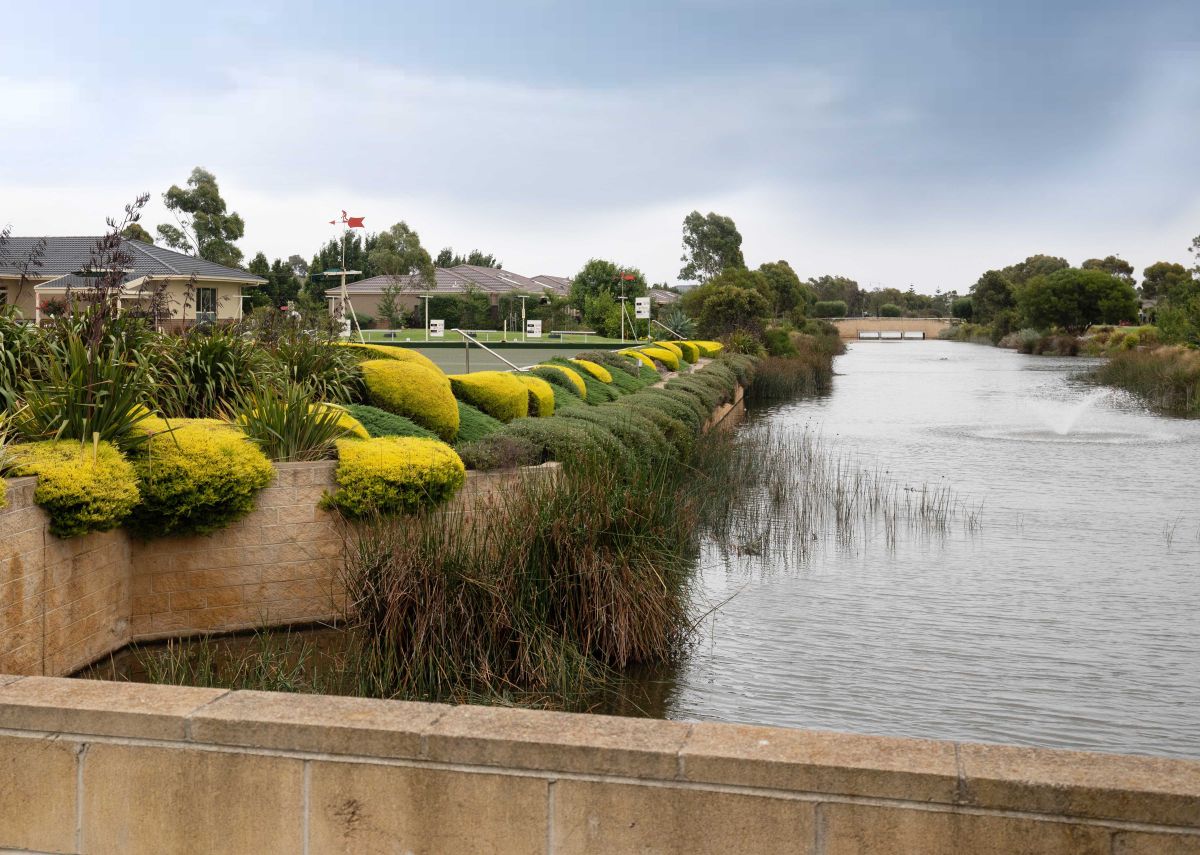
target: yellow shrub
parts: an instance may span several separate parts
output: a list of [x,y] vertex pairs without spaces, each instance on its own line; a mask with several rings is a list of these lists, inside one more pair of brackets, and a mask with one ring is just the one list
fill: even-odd
[[544,363],[536,367],[550,369],[560,372],[568,381],[580,397],[586,400],[587,395],[586,386],[584,382],[577,372],[564,366],[546,363]]
[[50,531],[58,537],[66,538],[94,531],[105,531],[118,527],[137,505],[139,497],[135,469],[113,445],[103,442],[96,447],[73,440],[49,440],[10,447],[11,455],[10,466],[14,475],[35,475],[38,479],[33,499],[50,515]]
[[374,512],[385,513],[409,512],[446,502],[465,482],[465,467],[456,452],[449,446],[439,441],[421,438],[388,436],[362,440],[339,440],[337,444],[339,460],[336,476],[339,489],[323,503],[328,507],[336,507],[347,515],[355,517]]
[[[144,536],[190,533],[208,534],[253,511],[256,494],[274,479],[274,468],[263,452],[236,425],[212,419],[151,419],[148,426],[154,435],[138,449],[131,461],[139,479],[140,502],[133,512],[129,523]],[[169,425],[170,432],[158,433]]]
[[695,341],[691,343],[696,345],[700,351],[701,355],[705,357],[714,357],[720,354],[723,349],[723,344],[716,341]]
[[526,372],[513,374],[513,376],[526,387],[529,397],[529,416],[545,417],[553,416],[555,407],[555,400],[553,385],[542,379]]
[[449,375],[451,386],[456,398],[479,409],[502,422],[507,422],[528,416],[529,402],[528,390],[513,374],[499,371],[484,371],[469,374]]
[[377,360],[382,358],[415,363],[440,373],[444,373],[440,367],[430,359],[414,349],[400,346],[389,346],[374,344],[347,342],[342,344],[342,346],[350,347],[367,359]]
[[676,341],[675,344],[682,350],[684,360],[689,363],[696,363],[700,357],[699,349],[695,343],[688,341]]
[[618,352],[619,354],[633,357],[640,361],[644,365],[652,369],[656,369],[655,362],[646,355],[634,350],[623,350]]
[[672,351],[665,348],[655,347],[646,347],[641,349],[641,353],[664,364],[672,371],[678,371],[680,362],[680,358]]
[[683,351],[677,342],[665,340],[655,342],[655,346],[664,348],[669,350],[677,356],[681,361],[684,357]]
[[579,366],[594,378],[605,383],[612,383],[612,375],[607,369],[595,362],[583,359],[573,358],[568,361]]
[[322,412],[328,410],[340,412],[337,422],[338,426],[347,432],[349,436],[364,439],[370,438],[370,434],[364,425],[343,407],[339,405],[330,403],[317,403],[310,406],[310,411]]
[[457,435],[459,423],[458,407],[449,380],[444,373],[432,371],[415,362],[408,362],[392,359],[368,360],[360,365],[371,405],[407,417],[417,424],[435,432],[447,442],[453,441]]

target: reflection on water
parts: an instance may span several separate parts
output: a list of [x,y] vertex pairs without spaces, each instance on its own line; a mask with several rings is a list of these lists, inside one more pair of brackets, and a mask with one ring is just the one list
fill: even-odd
[[756,417],[778,426],[811,426],[905,485],[951,486],[959,496],[986,508],[982,529],[955,528],[938,539],[906,534],[813,551],[803,562],[773,566],[769,557],[731,554],[710,543],[701,556],[702,606],[723,604],[705,619],[701,640],[678,666],[636,675],[613,710],[689,720],[724,720],[890,734],[1200,757],[1200,502],[1200,424],[1151,416],[1123,395],[1087,386],[1075,378],[1089,360],[1034,357],[964,343],[916,342],[904,344],[856,343],[838,361],[834,392],[826,398],[775,408]]

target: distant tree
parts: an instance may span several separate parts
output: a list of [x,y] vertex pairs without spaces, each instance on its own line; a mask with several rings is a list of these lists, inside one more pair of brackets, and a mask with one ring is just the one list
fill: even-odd
[[234,243],[244,236],[245,222],[236,212],[228,214],[225,200],[221,197],[215,175],[200,167],[195,167],[187,181],[187,190],[173,184],[163,196],[165,205],[175,216],[178,225],[163,224],[157,227],[157,232],[167,246],[178,251],[187,252],[213,262],[231,267],[240,266],[244,254]]
[[421,246],[418,234],[403,221],[395,224],[377,236],[373,247],[368,253],[369,262],[377,275],[384,275],[396,278],[415,275],[421,277],[426,284],[431,285],[435,282],[433,262],[428,252]]
[[309,270],[309,266],[302,256],[295,254],[291,254],[287,260],[288,265],[296,276],[300,278],[304,278],[308,276]]
[[384,319],[390,329],[398,329],[403,327],[407,314],[399,304],[397,298],[402,290],[397,282],[389,282],[383,289],[382,295],[377,304],[377,311],[380,317]]
[[449,246],[441,250],[434,261],[434,266],[438,268],[449,268],[465,264],[467,265],[500,269],[503,264],[491,254],[486,254],[474,249],[466,256],[457,255]]
[[983,274],[970,290],[972,305],[972,315],[975,322],[985,324],[990,323],[1002,312],[1012,309],[1016,304],[1016,296],[1013,284],[1002,271],[990,270]]
[[1136,320],[1138,309],[1137,295],[1129,282],[1099,270],[1086,270],[1070,268],[1035,277],[1017,290],[1017,308],[1023,323],[1038,329],[1058,327],[1075,334],[1081,333],[1089,326],[1096,323],[1116,323]]
[[857,314],[866,306],[866,299],[857,282],[847,277],[835,275],[824,275],[819,277],[809,279],[807,285],[814,292],[818,301],[842,301],[846,303],[848,313]]
[[716,289],[723,287],[732,287],[757,291],[767,302],[769,314],[773,305],[774,297],[770,278],[760,270],[753,270],[729,267],[705,283],[689,290],[683,294],[679,303],[680,307],[692,317],[699,318],[704,304]]
[[265,255],[260,250],[248,264],[248,271],[267,280],[263,286],[248,292],[252,306],[270,305],[277,308],[286,305],[298,296],[300,283],[290,266],[278,258],[270,265]]
[[816,294],[807,286],[802,283],[799,277],[787,261],[781,260],[776,262],[761,264],[757,272],[767,279],[773,299],[775,316],[781,316],[790,312],[798,307],[802,307],[806,312],[816,301]]
[[1100,270],[1128,282],[1132,285],[1136,285],[1134,274],[1134,267],[1128,262],[1115,255],[1110,255],[1102,259],[1094,258],[1085,260],[1081,265],[1081,269],[1090,270]]
[[1146,299],[1157,299],[1167,296],[1174,287],[1192,281],[1192,274],[1181,264],[1161,261],[1144,268],[1141,290],[1142,297]]
[[694,210],[683,220],[683,237],[684,253],[681,258],[684,265],[679,274],[681,280],[707,282],[727,268],[744,268],[745,264],[741,248],[742,238],[731,218],[710,212],[707,217]]
[[902,307],[893,303],[886,303],[880,306],[879,313],[879,317],[900,317],[903,315],[904,311]]
[[122,235],[125,239],[136,240],[149,244],[154,244],[154,238],[138,223],[134,222],[125,227],[122,232]]
[[771,308],[766,298],[757,290],[726,285],[711,289],[701,308],[698,326],[701,334],[708,337],[718,337],[739,329],[757,333],[761,331]]
[[998,272],[1014,286],[1019,286],[1036,276],[1049,274],[1062,269],[1066,269],[1070,267],[1068,260],[1058,257],[1038,254],[1028,257],[1023,261],[1002,269]]
[[968,321],[973,320],[973,303],[971,297],[960,297],[954,299],[951,304],[950,313],[952,317]]
[[848,315],[849,309],[846,302],[842,300],[829,301],[823,300],[817,302],[814,306],[813,311],[814,317],[821,318],[830,318],[845,317]]
[[645,295],[648,290],[644,275],[636,268],[619,265],[611,261],[600,259],[590,259],[573,278],[570,293],[571,302],[579,311],[585,311],[587,300],[598,296],[603,293],[608,293],[615,299],[623,295],[632,298]]

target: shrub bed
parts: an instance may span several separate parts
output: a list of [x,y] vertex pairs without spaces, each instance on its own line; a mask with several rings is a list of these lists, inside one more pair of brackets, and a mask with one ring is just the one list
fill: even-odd
[[487,471],[541,464],[543,456],[542,447],[528,438],[500,434],[485,437],[477,441],[461,445],[456,448],[466,467],[473,470]]
[[654,361],[648,356],[636,350],[622,350],[619,354],[631,357],[639,361],[644,367],[657,373],[657,370]]
[[117,528],[130,515],[139,500],[137,477],[133,467],[114,446],[103,441],[94,447],[74,440],[47,440],[10,447],[10,470],[16,476],[38,476],[33,500],[49,514],[51,534],[64,538]]
[[477,441],[501,429],[503,424],[480,410],[459,400],[458,405],[460,420],[458,443],[469,443]]
[[408,418],[366,404],[351,404],[346,407],[347,411],[365,428],[370,437],[391,436],[403,436],[436,439],[437,435],[433,432],[418,425]]
[[572,364],[581,368],[592,377],[604,383],[608,384],[614,382],[611,373],[603,366],[591,360],[576,357],[568,360]]
[[573,409],[563,414],[562,418],[581,420],[598,426],[613,434],[633,456],[646,463],[670,459],[675,456],[675,449],[653,422],[641,416],[635,410],[613,403],[598,407]]
[[577,358],[584,359],[603,365],[615,376],[619,374],[625,374],[634,379],[640,379],[642,363],[631,355],[625,355],[612,351],[591,351],[578,354]]
[[384,358],[399,361],[410,362],[421,365],[438,373],[444,373],[436,363],[416,350],[398,346],[392,346],[349,342],[342,345],[351,348],[364,360],[371,360]]
[[667,349],[676,355],[681,361],[684,360],[684,353],[678,342],[664,339],[656,342],[654,346],[657,347]]
[[454,441],[459,431],[459,412],[449,379],[439,371],[434,371],[415,362],[408,362],[392,359],[381,359],[362,362],[361,367],[369,403],[381,409],[403,416],[432,431],[445,441]]
[[671,371],[678,371],[680,366],[680,356],[673,351],[664,347],[653,346],[643,348],[639,351],[644,355],[664,365]]
[[623,446],[612,433],[595,424],[577,419],[569,419],[559,415],[549,419],[523,419],[512,422],[504,428],[504,435],[516,437],[530,441],[541,450],[543,460],[554,460],[566,463],[574,463],[593,458],[597,458],[618,465],[628,462],[630,457]]
[[546,417],[553,416],[555,409],[555,398],[554,387],[548,382],[527,372],[521,372],[513,375],[526,389],[528,393],[528,412],[529,416]]
[[586,400],[587,394],[587,387],[579,373],[569,367],[557,364],[544,363],[533,368],[530,373],[550,383],[567,389],[580,398]]
[[529,415],[529,390],[513,374],[499,371],[483,371],[470,374],[450,375],[449,379],[456,398],[474,406],[501,422],[508,422]]
[[720,355],[724,349],[724,345],[717,341],[699,340],[692,342],[698,349],[703,357],[711,358]]
[[461,459],[450,446],[435,440],[406,437],[382,437],[366,440],[338,440],[339,462],[335,477],[340,488],[322,502],[325,507],[335,508],[350,517],[359,517],[373,513],[385,514],[411,512],[444,503],[460,489],[465,479],[465,468]]
[[681,350],[685,361],[691,364],[696,363],[700,357],[700,353],[699,349],[695,343],[683,340],[674,342]]
[[621,394],[619,389],[607,383],[596,378],[586,371],[579,368],[566,359],[554,358],[546,364],[570,370],[574,370],[587,390],[586,399],[587,403],[594,405],[615,399]]

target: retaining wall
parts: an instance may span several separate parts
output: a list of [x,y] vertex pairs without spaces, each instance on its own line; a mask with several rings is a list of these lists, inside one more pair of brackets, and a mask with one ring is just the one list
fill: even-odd
[[[323,493],[334,490],[335,461],[277,464],[275,482],[259,494],[252,514],[212,535],[138,540],[121,529],[62,540],[49,533],[47,514],[33,503],[35,478],[19,478],[8,481],[7,505],[0,513],[0,673],[58,675],[71,673],[133,641],[332,619],[339,614],[345,598],[340,583],[345,532],[337,516],[318,508]],[[517,479],[554,476],[557,463],[508,471],[469,472],[465,486],[443,510],[448,516],[473,512]]]
[[1180,855],[1200,852],[1200,762],[714,724],[695,724],[546,712],[29,677],[0,677],[0,848],[24,852],[187,853],[579,853],[790,853],[804,855],[983,855]]

